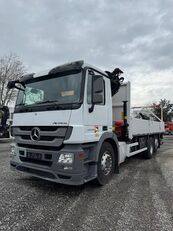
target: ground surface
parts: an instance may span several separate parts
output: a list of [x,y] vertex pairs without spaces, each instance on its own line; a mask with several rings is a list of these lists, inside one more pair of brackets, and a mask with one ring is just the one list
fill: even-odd
[[40,231],[67,230],[71,231],[92,230],[139,231],[143,230],[150,231],[150,230],[157,231],[173,231],[173,136],[167,136],[164,144],[152,160],[144,160],[138,157],[134,157],[127,160],[120,168],[120,174],[115,176],[109,184],[103,187],[97,187],[90,183],[80,187],[71,187],[40,180],[14,172],[9,169],[9,143],[0,143],[0,230],[9,231],[19,230],[23,231],[32,230]]

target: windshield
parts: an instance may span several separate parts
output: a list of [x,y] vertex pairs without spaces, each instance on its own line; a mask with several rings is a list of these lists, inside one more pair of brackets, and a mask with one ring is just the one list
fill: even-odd
[[16,106],[40,105],[48,103],[66,104],[79,103],[80,99],[81,91],[82,73],[78,71],[77,73],[69,74],[58,75],[51,78],[47,76],[42,77],[33,79],[29,81],[25,84],[26,88],[25,87],[24,91],[20,90],[17,97]]

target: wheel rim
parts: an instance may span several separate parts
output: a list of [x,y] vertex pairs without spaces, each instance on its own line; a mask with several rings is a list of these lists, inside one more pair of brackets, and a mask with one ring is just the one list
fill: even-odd
[[104,174],[104,175],[108,175],[110,173],[112,169],[112,159],[111,154],[107,151],[103,153],[101,160],[101,169]]
[[155,139],[155,148],[157,149],[159,145],[158,140],[159,139]]
[[153,152],[153,145],[150,145],[150,153],[152,156]]

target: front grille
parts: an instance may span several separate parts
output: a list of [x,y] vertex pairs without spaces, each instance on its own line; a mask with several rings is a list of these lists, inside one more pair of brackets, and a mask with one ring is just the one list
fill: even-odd
[[39,145],[40,146],[36,145],[32,145],[21,143],[17,143],[18,147],[19,147],[30,149],[34,149],[41,150],[45,151],[43,150],[52,151],[58,151],[62,149],[63,147],[63,145],[62,145],[58,147],[47,146],[43,146]]
[[21,157],[20,155],[20,160],[23,162],[32,163],[42,165],[51,167],[50,166],[52,165],[52,161],[39,160],[27,158],[25,157]]
[[28,135],[21,135],[22,140],[23,139],[27,139],[26,140],[30,139],[30,136]]
[[[58,127],[59,129],[60,127],[55,126],[39,126],[40,131],[56,131]],[[20,126],[19,128],[24,131],[31,131],[33,127],[34,126]],[[61,127],[62,128],[67,128],[65,127]]]
[[[55,139],[55,137],[52,136],[41,136],[40,139],[39,139],[40,141],[53,141]],[[21,135],[21,138],[25,140],[30,140],[30,136],[29,135]],[[56,138],[58,138],[56,137]]]
[[44,155],[45,159],[51,160],[52,159],[52,155],[50,154],[46,154]]
[[[70,134],[68,131],[68,127],[52,126],[22,126],[16,127],[14,125],[13,130],[14,136],[15,138],[15,142],[19,145],[17,146],[37,149],[50,150],[56,150],[61,147],[66,136]],[[36,140],[32,137],[34,130],[32,130],[33,128],[37,128],[38,134],[38,140]]]

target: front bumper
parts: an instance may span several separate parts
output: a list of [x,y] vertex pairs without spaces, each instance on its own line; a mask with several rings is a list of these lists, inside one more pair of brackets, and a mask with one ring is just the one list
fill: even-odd
[[[59,183],[70,185],[81,185],[90,180],[94,179],[96,176],[96,166],[93,160],[90,160],[91,153],[87,150],[82,148],[81,145],[66,145],[62,150],[55,152],[42,150],[28,149],[19,147],[13,144],[13,148],[15,148],[14,155],[11,156],[11,162],[10,160],[11,169],[19,171],[39,178]],[[58,164],[58,158],[61,153],[68,153],[73,152],[75,157],[72,165],[67,166],[63,164]],[[40,161],[36,161],[31,159],[26,159],[26,152],[34,152],[41,153],[45,159],[45,155],[52,155],[51,161],[47,161],[44,159]]]
[[70,185],[81,185],[85,183],[84,177],[83,174],[75,174],[69,173],[71,174],[65,173],[57,172],[41,168],[28,165],[22,163],[22,164],[12,161],[10,161],[10,165],[12,170],[17,170],[19,171],[27,174],[33,176],[43,179],[58,183],[60,183]]

